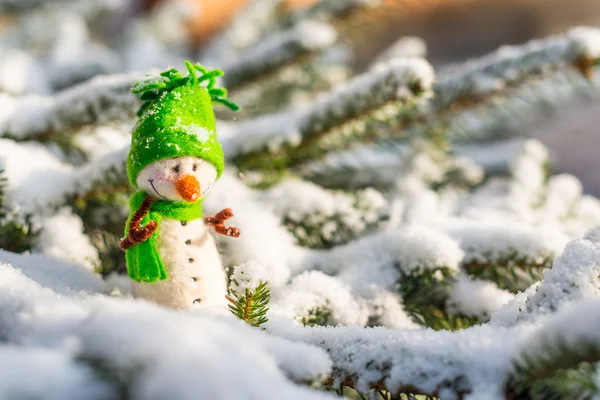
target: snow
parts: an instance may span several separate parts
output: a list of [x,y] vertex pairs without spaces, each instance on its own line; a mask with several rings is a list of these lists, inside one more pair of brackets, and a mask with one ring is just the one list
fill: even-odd
[[[597,352],[600,328],[598,324],[598,309],[600,301],[596,298],[570,303],[554,315],[542,319],[539,327],[528,335],[519,346],[519,351],[514,361],[519,364],[526,360],[542,359],[547,360],[554,356],[548,349],[563,347],[574,349],[580,360],[585,360],[592,347]],[[577,365],[577,357],[574,362],[570,360],[562,360],[564,364]],[[586,349],[582,353],[581,349]]]
[[301,139],[301,135],[295,123],[295,121],[301,113],[296,110],[291,110],[286,112],[258,117],[250,120],[237,123],[227,123],[220,122],[217,127],[224,152],[227,158],[232,158],[240,154],[248,153],[266,147],[273,150],[280,148],[284,143],[299,144]]
[[223,65],[221,69],[225,72],[224,79],[226,86],[230,87],[248,83],[266,73],[271,73],[275,69],[287,64],[305,54],[322,50],[332,45],[337,39],[337,34],[334,28],[327,24],[315,21],[306,20],[299,23],[288,30],[280,32],[276,35],[264,39],[249,47],[236,57]]
[[[96,293],[101,293],[104,289],[104,282],[99,276],[87,270],[80,265],[58,259],[52,256],[43,254],[36,254],[26,255],[13,253],[0,249],[0,261],[3,274],[14,275],[18,273],[20,277],[26,277],[50,289],[59,294],[70,294],[75,292]],[[5,289],[11,287],[11,283],[9,279],[6,283]],[[14,268],[19,268],[17,273]]]
[[514,343],[523,335],[503,328],[493,330],[486,326],[470,328],[459,332],[424,330],[399,330],[379,328],[340,327],[332,328],[316,327],[300,329],[285,319],[272,318],[267,324],[267,331],[282,336],[318,345],[328,350],[336,368],[333,374],[335,386],[350,377],[358,390],[366,392],[372,384],[383,383],[391,392],[407,386],[415,387],[421,392],[432,394],[440,391],[441,398],[456,398],[452,388],[460,391],[462,387],[471,391],[469,399],[490,398],[501,399],[503,380],[510,368],[510,357]]
[[475,316],[484,319],[499,309],[513,299],[514,295],[504,290],[498,288],[493,282],[470,278],[462,274],[458,276],[456,283],[452,287],[450,293],[449,308],[462,313],[468,316]]
[[481,94],[503,89],[512,83],[518,82],[530,75],[545,71],[551,68],[556,68],[562,64],[574,63],[582,57],[598,58],[600,54],[600,30],[593,28],[582,28],[573,28],[564,36],[559,36],[538,40],[534,40],[520,46],[505,46],[486,56],[472,61],[453,73],[443,74],[435,87],[437,107],[444,108],[462,97]]
[[18,49],[10,49],[1,51],[0,66],[0,87],[2,91],[14,95],[29,93],[46,94],[49,90],[49,83],[47,78],[43,73],[43,67],[35,58],[26,52]]
[[573,45],[579,47],[579,52],[590,58],[595,59],[600,58],[600,32],[596,29],[589,27],[582,26],[571,29],[567,34],[567,37]]
[[328,274],[335,274],[343,282],[347,283],[355,290],[364,295],[369,295],[372,291],[385,288],[393,289],[400,275],[408,275],[444,267],[456,272],[464,254],[456,242],[442,232],[419,226],[409,226],[395,231],[376,233],[357,240],[343,246],[339,246],[328,252],[312,254],[307,260],[303,268],[318,269]]
[[97,186],[98,181],[112,173],[117,175],[125,171],[124,160],[129,150],[129,146],[115,152],[110,152],[99,158],[81,167],[75,167],[69,163],[63,162],[57,154],[39,143],[35,142],[28,142],[18,143],[8,139],[0,139],[0,157],[8,182],[8,187],[4,206],[14,213],[18,214],[22,217],[34,214],[38,215],[52,212],[51,206],[61,206],[69,195],[83,194]]
[[88,236],[83,233],[84,228],[82,220],[77,216],[73,214],[69,208],[65,207],[60,209],[52,215],[43,217],[40,223],[42,228],[35,245],[35,251],[39,253],[46,254],[82,265],[91,271],[100,266],[100,261],[97,249],[92,244]]
[[131,141],[131,137],[129,131],[124,129],[116,128],[105,126],[101,126],[91,130],[82,132],[73,138],[74,144],[85,153],[89,161],[100,159],[110,153],[120,151],[124,148],[128,147]]
[[415,86],[426,92],[433,85],[434,76],[433,69],[425,60],[416,58],[412,59],[395,59],[379,66],[320,96],[310,105],[300,109],[294,109],[276,114],[263,116],[245,122],[220,125],[218,129],[225,128],[223,147],[229,159],[242,154],[263,149],[278,149],[284,144],[298,145],[303,140],[322,129],[325,122],[332,126],[343,123],[352,116],[383,105],[390,101],[400,101],[407,100],[414,96],[411,90]]
[[[412,85],[416,85],[422,90],[428,90],[433,83],[434,77],[433,68],[423,59],[415,58],[413,59],[393,59],[384,64],[380,64],[371,70],[353,79],[344,85],[338,87],[318,98],[305,117],[299,121],[301,131],[310,131],[312,125],[326,118],[345,121],[350,115],[359,115],[367,109],[383,105],[386,101],[408,99],[414,94],[408,88]],[[372,95],[377,92],[377,96]]]
[[82,125],[130,118],[133,112],[139,104],[137,98],[130,93],[131,86],[139,78],[138,74],[121,74],[96,77],[83,84],[70,88],[54,96],[27,95],[18,97],[14,97],[4,94],[0,95],[0,109],[4,110],[0,114],[0,137],[7,136],[23,139],[30,138],[46,134],[60,134],[67,130],[71,130]]
[[230,291],[240,297],[244,297],[247,290],[253,293],[261,283],[267,283],[273,280],[272,276],[269,270],[253,260],[247,262],[234,268],[230,280],[231,280],[229,288]]
[[[265,191],[262,200],[268,205],[273,205],[272,208],[275,214],[281,217],[286,216],[293,220],[300,220],[311,215],[315,215],[327,218],[337,214],[342,214],[347,217],[351,218],[351,214],[357,211],[354,207],[356,201],[349,195],[342,192],[334,192],[328,191],[315,184],[309,182],[291,179],[281,183],[272,189]],[[365,207],[375,210],[384,208],[388,203],[382,195],[373,189],[358,194],[360,197],[364,197],[363,201]]]
[[[545,270],[542,281],[536,288],[535,292],[529,293],[524,304],[512,317],[512,322],[527,321],[532,321],[546,314],[555,312],[568,303],[600,296],[599,268],[600,262],[600,228],[594,228],[587,233],[584,238],[574,240],[568,243],[563,253],[556,258],[552,268]],[[503,321],[509,322],[508,315],[504,314]]]
[[[76,393],[84,388],[91,394],[113,393],[123,384],[135,399],[156,399],[175,395],[183,400],[197,398],[199,392],[211,399],[232,396],[238,398],[252,398],[327,399],[333,396],[293,384],[290,380],[301,381],[318,380],[330,372],[331,363],[323,350],[301,343],[296,343],[256,330],[231,316],[212,314],[198,311],[188,314],[166,310],[140,301],[94,297],[57,296],[51,289],[42,287],[6,264],[0,268],[0,322],[0,335],[8,349],[0,348],[3,355],[19,355],[19,361],[13,361],[19,381],[0,380],[1,389],[12,390],[54,390],[51,394]],[[0,368],[0,376],[7,377],[9,364],[6,360]],[[112,371],[104,378],[99,378],[98,372],[104,369]],[[55,370],[43,373],[42,366],[56,366]],[[273,389],[265,392],[266,385]]]
[[0,356],[2,360],[0,364],[0,393],[11,399],[40,398],[67,399],[84,398],[92,400],[101,400],[118,396],[115,388],[97,378],[93,369],[76,360],[68,353],[55,350],[31,347],[25,348],[9,345],[1,345],[0,350]]
[[[303,164],[300,170],[302,176],[327,186],[338,187],[363,187],[367,186],[382,187],[387,187],[395,183],[399,176],[399,172],[409,167],[409,160],[412,153],[410,145],[404,140],[393,141],[385,140],[372,145],[356,145],[350,149],[337,152],[330,152],[321,159]],[[505,172],[523,144],[524,138],[512,138],[500,141],[477,143],[461,143],[453,146],[453,152],[458,160],[468,160],[479,169],[478,175],[483,171],[489,174],[495,174]]]
[[328,310],[331,314],[326,323],[330,325],[335,325],[339,324],[364,326],[367,322],[369,315],[365,302],[355,298],[352,293],[352,288],[333,277],[328,276],[319,271],[309,271],[294,277],[284,290],[278,291],[273,298],[274,309],[281,312],[291,318],[297,318],[307,316],[311,311],[320,308]]
[[[466,109],[453,115],[449,122],[449,135],[457,142],[466,142],[475,140],[481,142],[505,138],[520,135],[531,127],[538,120],[537,116],[542,115],[559,117],[566,103],[576,106],[579,101],[586,102],[590,99],[598,96],[598,89],[595,78],[592,82],[578,71],[573,69],[562,69],[546,75],[544,79],[534,79],[526,80],[512,90],[509,98],[500,97],[491,99],[487,102],[476,107]],[[597,70],[592,70],[592,74],[594,78],[598,75]]]
[[197,137],[200,142],[203,143],[209,139],[212,132],[205,128],[199,125],[194,124],[188,125],[183,125],[179,124],[172,127],[174,128],[188,133]]
[[561,252],[568,239],[564,234],[551,230],[544,231],[527,225],[510,222],[457,222],[450,224],[447,229],[448,234],[458,242],[461,248],[465,253],[464,262],[479,262],[492,264],[509,258],[513,258],[536,264],[542,263],[546,259]]
[[281,225],[280,219],[264,207],[260,200],[260,192],[250,189],[230,173],[226,171],[207,197],[203,204],[204,215],[213,215],[222,210],[224,206],[230,207],[236,215],[229,221],[233,225],[240,228],[242,235],[238,238],[231,238],[220,235],[217,239],[226,250],[221,252],[225,257],[225,265],[240,265],[252,259],[269,270],[272,275],[271,287],[282,285],[290,278],[290,271],[305,257],[307,250],[296,245],[294,237]]

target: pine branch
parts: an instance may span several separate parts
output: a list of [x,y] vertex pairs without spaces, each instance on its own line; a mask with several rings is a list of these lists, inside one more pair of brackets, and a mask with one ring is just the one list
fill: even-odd
[[[599,273],[600,258],[596,252],[600,247],[600,236],[597,227],[587,233],[583,238],[570,241],[565,247],[563,253],[555,259],[552,268],[544,271],[543,278],[539,285],[529,290],[522,305],[516,310],[510,311],[509,315],[499,314],[498,323],[505,325],[512,325],[526,321],[534,321],[547,314],[552,313],[571,302],[597,297],[597,281]],[[493,317],[491,322],[495,322]]]
[[[566,104],[575,100],[586,101],[600,94],[597,87],[589,78],[597,78],[599,67],[589,66],[584,76],[578,69],[578,59],[590,59],[595,53],[594,44],[599,32],[591,29],[587,31],[572,30],[567,36],[535,41],[513,49],[508,55],[502,50],[485,57],[459,65],[455,74],[444,74],[434,88],[432,115],[424,116],[424,120],[439,118],[426,129],[431,129],[436,125],[441,126],[453,144],[452,152],[457,156],[473,157],[483,164],[489,174],[505,173],[510,158],[506,156],[500,164],[496,162],[490,165],[487,159],[490,155],[479,157],[478,152],[485,143],[468,143],[473,139],[487,141],[505,137],[512,134],[521,134],[526,124],[561,109]],[[312,180],[334,187],[347,185],[361,187],[363,181],[385,186],[391,184],[406,167],[408,147],[405,138],[414,136],[406,133],[401,138],[378,140],[373,147],[363,146],[353,150],[329,154],[323,159],[301,166],[300,173]],[[416,119],[416,124],[406,126],[417,134],[423,120]],[[496,143],[491,143],[488,147],[495,148]],[[509,142],[509,150],[515,147]]]
[[598,300],[594,299],[568,307],[557,315],[545,319],[544,324],[532,331],[520,345],[513,360],[513,371],[506,384],[506,391],[513,395],[539,394],[546,398],[586,398],[599,392],[600,388],[593,378],[600,360],[600,340],[597,321]]
[[17,140],[44,139],[59,134],[67,134],[87,125],[98,124],[131,119],[134,115],[134,111],[140,105],[137,99],[130,91],[131,87],[138,77],[133,74],[101,76],[52,96],[39,96],[31,95],[20,97],[12,97],[5,95],[0,95],[0,106],[4,111],[0,123],[0,137],[9,137]]
[[409,274],[402,274],[398,282],[399,292],[402,296],[404,308],[416,323],[437,330],[454,330],[463,329],[479,323],[479,318],[466,316],[459,313],[450,313],[447,309],[450,288],[453,284],[456,274],[454,270],[446,267],[439,267],[425,271],[415,271]]
[[[31,11],[44,6],[47,1],[43,0],[2,0],[0,3],[0,11],[10,13],[23,13]],[[75,2],[80,0],[62,0],[64,3]]]
[[314,307],[307,310],[306,314],[300,317],[300,322],[305,326],[324,326],[333,325],[332,316],[332,310],[325,305],[319,306]]
[[500,288],[515,292],[525,289],[541,278],[543,269],[551,267],[553,259],[561,251],[564,244],[564,237],[559,233],[551,231],[540,231],[524,224],[507,222],[505,223],[465,222],[449,227],[448,233],[459,242],[465,254],[461,267],[467,272],[479,278],[494,281]]
[[[261,202],[272,208],[277,216],[282,220],[282,224],[294,235],[301,246],[312,248],[331,248],[345,243],[364,235],[376,231],[388,216],[388,203],[382,194],[373,189],[367,189],[359,192],[351,193],[327,191],[313,184],[292,179],[289,179],[264,192],[261,197]],[[303,193],[303,197],[298,197],[297,193]]]
[[304,21],[285,31],[281,32],[277,35],[268,37],[245,50],[232,61],[222,66],[225,73],[224,82],[227,87],[231,89],[246,85],[266,77],[273,76],[279,69],[303,62],[329,47],[336,41],[337,35],[334,29],[329,25],[314,21]]
[[[239,318],[251,325],[258,327],[269,320],[266,316],[269,309],[268,304],[270,300],[270,290],[267,282],[261,281],[255,289],[245,288],[243,295],[236,291],[231,291],[226,297],[230,304],[228,306],[230,311]],[[234,284],[238,284],[234,279]]]
[[338,146],[339,142],[334,141],[328,144],[320,141],[330,135],[344,138],[344,127],[360,125],[360,129],[354,129],[350,133],[360,137],[376,134],[373,124],[385,125],[392,119],[412,119],[416,113],[414,109],[421,100],[426,97],[433,80],[433,73],[430,66],[423,60],[414,59],[395,61],[357,77],[343,86],[324,95],[311,106],[300,111],[268,116],[245,122],[232,127],[231,138],[223,142],[226,153],[243,169],[251,169],[255,168],[270,169],[289,167],[322,154],[330,147]]
[[480,103],[482,96],[489,96],[520,84],[531,78],[570,66],[579,69],[583,75],[589,77],[590,68],[600,60],[600,30],[592,28],[576,28],[569,31],[566,35],[532,41],[520,46],[508,48],[502,48],[491,54],[478,59],[469,61],[458,68],[456,73],[442,74],[435,86],[434,106],[438,110],[464,105],[468,106],[473,101]]
[[39,226],[33,223],[30,217],[22,218],[18,221],[14,221],[14,211],[7,206],[6,193],[8,189],[8,179],[5,175],[4,170],[1,169],[2,165],[0,158],[0,249],[4,249],[10,251],[20,253],[31,249],[39,233]]
[[528,258],[519,257],[518,252],[514,252],[510,255],[507,255],[505,258],[495,259],[491,257],[489,261],[480,262],[475,260],[464,262],[463,267],[466,272],[481,279],[491,281],[497,284],[501,288],[516,293],[524,290],[542,278],[542,270],[552,267],[553,257],[548,256],[537,262]]
[[[125,159],[128,153],[129,145],[118,151],[106,154],[98,159],[78,167],[74,167],[63,162],[51,152],[39,145],[23,142],[14,142],[8,139],[0,139],[0,160],[5,160],[7,184],[5,191],[6,200],[4,204],[5,210],[9,210],[12,220],[16,221],[28,215],[35,215],[71,202],[82,201],[87,201],[95,197],[109,196],[113,192],[127,192],[129,188],[125,167]],[[11,181],[11,175],[13,170],[18,174],[28,171],[29,180],[16,179],[16,182]],[[29,157],[33,157],[37,162],[29,163]]]
[[510,88],[498,96],[471,109],[467,109],[450,116],[448,124],[448,133],[452,141],[458,143],[473,141],[481,142],[500,139],[520,135],[530,125],[544,119],[560,117],[560,112],[566,105],[586,102],[599,97],[598,83],[599,68],[595,66],[592,70],[592,82],[577,70],[568,69],[556,72],[549,76],[543,76],[528,80],[518,87]]
[[[386,68],[359,77],[348,83],[345,88],[331,93],[315,105],[324,110],[318,113],[313,107],[286,116],[286,123],[283,114],[244,123],[239,128],[252,135],[251,143],[237,144],[238,139],[235,134],[229,144],[235,163],[244,169],[290,168],[309,159],[313,160],[333,149],[342,149],[359,140],[387,137],[400,134],[405,137],[423,136],[439,130],[449,133],[450,139],[455,137],[456,124],[449,126],[460,109],[472,109],[495,100],[499,96],[512,93],[506,89],[522,87],[541,76],[547,77],[575,67],[587,76],[591,74],[600,53],[595,47],[600,38],[600,30],[580,28],[563,37],[551,38],[544,41],[534,41],[514,50],[510,55],[494,54],[478,61],[473,61],[467,71],[444,77],[433,87],[434,94],[429,103],[418,102],[419,98],[429,87],[423,74],[416,73],[411,84],[406,84],[409,90],[415,84],[418,90],[412,90],[412,96],[405,98],[400,107],[395,106],[389,102],[398,103],[398,99],[387,97],[383,90],[371,91],[377,84],[378,78],[385,78]],[[353,87],[365,84],[366,99],[361,99],[358,93],[353,94],[359,99],[349,104],[344,101],[344,91],[351,92]],[[585,69],[581,69],[581,60],[588,60]],[[394,83],[387,83],[386,88],[394,87]],[[252,134],[260,129],[260,134]],[[280,126],[285,123],[286,129]]]

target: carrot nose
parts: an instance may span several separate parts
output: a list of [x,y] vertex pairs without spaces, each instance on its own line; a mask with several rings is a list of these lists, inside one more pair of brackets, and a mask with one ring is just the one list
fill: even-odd
[[192,175],[182,175],[176,182],[176,188],[178,193],[185,201],[192,202],[196,200],[200,197],[201,191],[200,185],[197,179]]

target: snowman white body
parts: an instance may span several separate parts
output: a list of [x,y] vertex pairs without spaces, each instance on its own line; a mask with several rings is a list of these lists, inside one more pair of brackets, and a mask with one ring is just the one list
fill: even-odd
[[[134,297],[146,299],[171,308],[184,309],[201,306],[222,306],[226,304],[226,277],[215,242],[208,227],[201,218],[185,222],[164,217],[157,232],[156,245],[169,279],[150,283],[132,281],[132,293]],[[216,171],[212,165],[201,159],[189,156],[158,161],[144,168],[137,177],[138,187],[165,200],[182,201],[174,183],[179,175],[186,174],[195,176],[203,189],[200,197],[204,196],[216,179]]]

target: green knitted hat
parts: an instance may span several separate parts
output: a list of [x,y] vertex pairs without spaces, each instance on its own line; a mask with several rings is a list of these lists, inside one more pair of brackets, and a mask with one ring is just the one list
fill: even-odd
[[146,166],[158,160],[182,156],[193,156],[206,160],[215,166],[219,178],[223,170],[224,160],[222,148],[216,137],[215,118],[212,106],[213,101],[223,104],[235,111],[240,107],[226,99],[226,89],[214,88],[216,77],[223,75],[223,71],[216,69],[210,71],[198,64],[194,65],[187,61],[188,76],[183,77],[175,68],[162,72],[159,77],[150,77],[134,84],[132,93],[140,94],[144,102],[138,112],[139,120],[133,131],[130,151],[127,160],[127,170],[130,183],[135,188],[137,175]]

